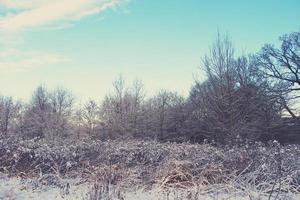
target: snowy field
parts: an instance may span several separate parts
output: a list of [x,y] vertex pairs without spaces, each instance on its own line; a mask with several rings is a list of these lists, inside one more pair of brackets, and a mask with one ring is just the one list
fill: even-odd
[[0,199],[11,200],[29,199],[46,200],[64,199],[77,200],[190,200],[198,200],[202,199],[215,200],[295,200],[300,199],[300,145],[280,145],[275,141],[269,144],[257,143],[249,145],[225,147],[221,148],[209,144],[171,143],[160,143],[153,141],[114,141],[80,142],[74,143],[66,141],[59,143],[51,143],[43,141],[20,140],[11,138],[6,140],[0,140]]
[[[3,200],[60,200],[92,200],[88,194],[92,189],[86,184],[77,184],[78,180],[63,180],[70,183],[70,188],[53,186],[37,185],[36,181],[17,178],[9,178],[2,173],[0,183],[0,199]],[[175,190],[163,191],[158,189],[154,189],[147,191],[141,189],[136,191],[129,191],[116,195],[115,190],[111,189],[112,193],[106,196],[104,195],[98,195],[98,199],[109,200],[150,200],[187,200],[191,199],[198,200],[202,199],[213,200],[260,200],[269,199],[269,195],[260,193],[259,191],[239,191],[235,190],[229,191],[229,187],[219,186],[218,190],[216,187],[204,190],[194,188],[189,190]],[[300,199],[300,194],[290,194],[279,195],[276,199],[276,194],[273,195],[271,199],[294,200]]]
[[27,179],[27,180],[22,179],[18,178],[9,178],[6,176],[2,175],[0,182],[0,199],[11,200],[19,200],[30,199],[43,200],[41,199],[50,200],[59,200],[63,199],[66,200],[83,199],[84,195],[86,195],[87,191],[87,186],[83,184],[77,186],[74,180],[69,190],[68,194],[66,194],[65,188],[60,188],[56,186],[38,185],[36,181]]

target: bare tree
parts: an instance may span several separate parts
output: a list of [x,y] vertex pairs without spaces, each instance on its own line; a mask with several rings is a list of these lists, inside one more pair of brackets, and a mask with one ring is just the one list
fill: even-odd
[[73,102],[73,97],[70,92],[64,89],[60,88],[55,89],[53,92],[49,92],[44,86],[39,86],[33,94],[32,99],[30,103],[25,111],[23,119],[22,124],[21,132],[30,136],[46,137],[50,137],[53,139],[58,136],[65,136],[69,130],[69,122],[71,118],[72,114]]
[[113,84],[114,89],[112,94],[106,95],[100,109],[101,117],[109,133],[109,137],[112,137],[118,135],[122,137],[125,137],[128,123],[127,125],[125,122],[125,113],[127,113],[128,105],[126,105],[125,98],[127,94],[127,89],[125,85],[125,81],[122,76],[119,76]]
[[142,107],[145,99],[145,92],[143,83],[139,80],[135,80],[132,85],[132,86],[127,95],[127,99],[129,103],[130,104],[131,104],[130,112],[131,124],[131,128],[133,131],[133,135],[136,136],[142,133],[144,128],[143,123],[143,111]]
[[53,137],[60,136],[64,136],[68,133],[70,123],[70,119],[72,115],[73,109],[74,98],[70,91],[67,90],[62,88],[57,88],[52,92],[51,92],[49,96],[50,96],[51,116],[49,117],[52,117],[48,119],[51,124],[50,125],[51,128],[54,135]]
[[290,100],[294,100],[300,97],[299,90],[300,92],[300,32],[296,32],[280,37],[281,44],[280,48],[276,48],[272,45],[268,44],[264,46],[260,52],[255,57],[255,61],[257,65],[260,65],[258,69],[262,76],[268,80],[272,86],[272,91],[276,93],[280,98],[282,104],[286,110],[293,118],[297,118],[297,115],[289,105]]
[[232,44],[228,37],[221,38],[219,33],[218,36],[210,51],[210,53],[204,57],[202,69],[204,69],[209,80],[203,86],[199,83],[195,84],[201,87],[197,89],[201,92],[206,96],[201,104],[206,106],[202,108],[202,112],[207,116],[211,116],[210,117],[209,121],[219,124],[216,126],[212,125],[213,129],[218,128],[220,129],[212,131],[217,134],[216,138],[222,139],[225,135],[229,135],[233,133],[235,128],[234,121],[238,116],[234,114],[233,110],[233,106],[236,100],[234,95],[235,91],[236,75],[234,55],[234,49]]
[[82,108],[78,108],[74,113],[72,123],[73,121],[73,128],[76,134],[77,139],[80,139],[82,135],[85,131],[84,132],[85,125],[83,117],[83,110]]
[[95,128],[99,125],[100,121],[100,118],[99,107],[95,101],[91,100],[89,100],[84,106],[84,108],[82,114],[83,121],[85,122],[87,130],[87,134],[90,136],[94,136],[95,134]]
[[150,125],[149,129],[151,130],[152,134],[154,134],[156,139],[159,140],[170,139],[170,135],[178,134],[183,125],[184,121],[184,107],[183,109],[184,100],[182,97],[175,93],[164,90],[162,90],[156,95],[147,101],[147,109],[146,111],[149,116],[146,123]]
[[16,124],[18,122],[16,122],[21,106],[22,105],[18,102],[14,102],[12,98],[13,97],[10,97],[0,96],[0,130],[2,135],[7,136],[11,129],[15,128]]
[[262,123],[266,123],[266,120],[273,120],[279,111],[275,109],[276,100],[272,101],[267,92],[264,81],[260,80],[253,71],[255,67],[246,57],[235,58],[233,46],[228,38],[221,39],[219,35],[211,50],[209,55],[204,57],[202,69],[206,71],[207,79],[205,82],[196,81],[191,91],[189,101],[192,105],[190,109],[192,126],[199,138],[208,138],[216,140],[221,143],[227,143],[232,142],[235,138],[240,137],[251,139],[258,137],[263,130]]
[[114,90],[112,94],[106,96],[102,104],[101,109],[101,117],[103,122],[108,129],[111,135],[120,135],[123,137],[134,137],[143,133],[143,123],[142,125],[143,117],[143,106],[145,95],[144,87],[142,82],[138,80],[134,81],[131,87],[126,87],[124,79],[120,76],[113,84]]
[[49,93],[45,87],[43,86],[39,86],[34,92],[30,103],[27,107],[26,111],[25,111],[22,123],[21,133],[28,135],[26,136],[35,137],[45,137],[49,129],[49,125],[48,120],[50,119],[51,109],[50,98]]

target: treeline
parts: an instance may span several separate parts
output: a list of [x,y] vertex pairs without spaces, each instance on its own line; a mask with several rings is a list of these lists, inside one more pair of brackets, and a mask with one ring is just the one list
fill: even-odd
[[162,90],[154,96],[147,98],[143,83],[137,80],[128,87],[121,76],[113,84],[113,92],[107,95],[101,103],[91,100],[81,106],[77,106],[71,92],[63,88],[58,88],[51,91],[41,85],[35,90],[29,103],[14,101],[12,97],[0,96],[0,130],[2,138],[12,135],[27,138],[44,138],[54,140],[69,137],[81,138],[86,137],[101,139],[129,138],[152,139],[163,141],[186,141],[201,142],[206,139],[221,144],[247,140],[266,140],[287,135],[287,142],[295,142],[300,133],[299,117],[300,77],[300,31],[280,37],[281,46],[277,48],[270,44],[264,45],[260,52],[247,56],[235,56],[233,45],[227,37],[218,36],[210,51],[202,60],[201,68],[206,74],[207,79],[203,81],[196,79],[187,98],[183,97],[173,92]]

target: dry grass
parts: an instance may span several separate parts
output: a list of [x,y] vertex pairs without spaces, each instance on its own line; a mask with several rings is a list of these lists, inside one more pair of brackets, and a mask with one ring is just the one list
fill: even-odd
[[159,143],[152,141],[83,141],[75,143],[70,141],[47,143],[41,140],[37,141],[31,140],[26,141],[11,138],[4,140],[0,140],[0,170],[8,175],[35,179],[41,186],[46,184],[64,187],[68,184],[62,181],[66,178],[75,178],[80,179],[80,183],[87,182],[92,184],[89,199],[108,199],[112,196],[119,198],[122,192],[142,189],[147,192],[154,189],[159,191],[164,195],[169,195],[177,193],[193,196],[194,200],[204,195],[233,194],[247,196],[252,199],[266,198],[271,199],[283,199],[287,195],[298,195],[300,190],[300,147],[296,145],[289,145],[283,146],[274,141],[267,144],[257,143],[224,147],[217,147],[207,144],[193,144]]

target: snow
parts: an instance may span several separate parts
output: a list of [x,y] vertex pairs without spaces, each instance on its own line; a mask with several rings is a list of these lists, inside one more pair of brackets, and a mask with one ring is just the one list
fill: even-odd
[[70,187],[69,194],[65,194],[64,190],[56,186],[41,186],[36,189],[34,181],[28,179],[26,180],[19,178],[14,177],[10,178],[2,175],[0,178],[0,199],[7,200],[12,200],[10,199],[19,200],[29,199],[36,200],[71,200],[82,199],[86,194],[89,188],[84,184],[79,185],[75,185],[74,180]]
[[[34,181],[28,179],[26,180],[19,178],[14,177],[10,178],[2,174],[0,177],[0,199],[3,200],[44,200],[82,200],[85,198],[89,188],[87,184],[81,184],[77,185],[75,180],[65,180],[70,182],[70,189],[69,194],[65,194],[59,187],[50,186],[46,186],[38,187],[38,189],[34,187]],[[247,196],[245,192],[233,192],[235,193],[217,192],[218,191],[202,194],[197,194],[196,196],[199,198],[195,198],[195,192],[193,194],[192,190],[187,191],[181,190],[171,190],[168,192],[156,189],[154,189],[147,191],[141,189],[136,191],[130,191],[126,192],[123,196],[125,200],[163,200],[167,199],[171,200],[184,199],[195,199],[216,200],[214,199],[223,200],[231,200],[229,199],[238,200],[248,200],[250,194],[253,200],[261,200],[268,199],[268,195],[262,195],[254,191],[249,191]],[[279,199],[293,200],[300,199],[300,195],[289,194],[284,197]]]

